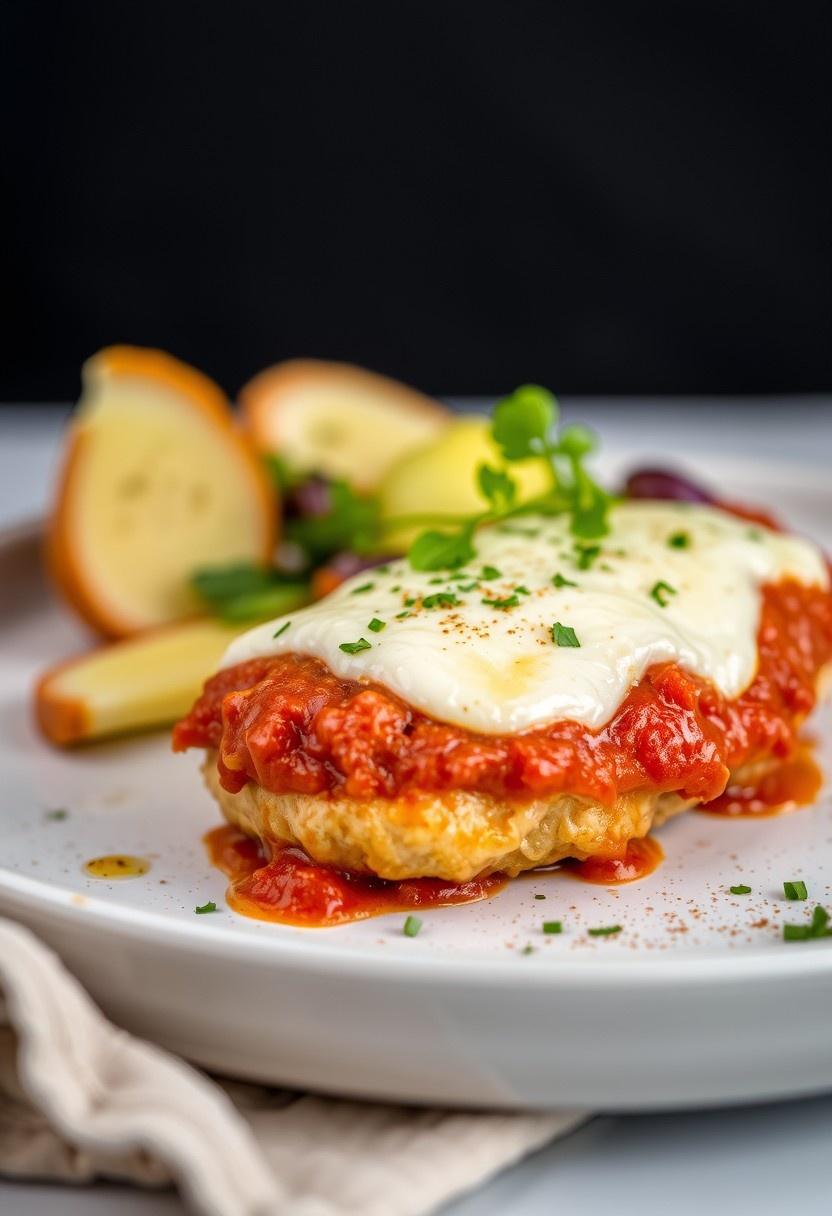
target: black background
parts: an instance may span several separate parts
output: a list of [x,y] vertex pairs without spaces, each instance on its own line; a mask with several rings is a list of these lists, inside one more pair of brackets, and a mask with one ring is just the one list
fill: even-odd
[[436,393],[494,393],[531,379],[565,392],[779,392],[829,389],[832,379],[830,5],[626,2],[421,4],[171,3],[5,5],[0,72],[4,114],[1,400],[69,399],[77,394],[79,363],[99,346],[118,341],[162,346],[209,371],[230,392],[269,362],[300,353],[348,359],[393,373]]

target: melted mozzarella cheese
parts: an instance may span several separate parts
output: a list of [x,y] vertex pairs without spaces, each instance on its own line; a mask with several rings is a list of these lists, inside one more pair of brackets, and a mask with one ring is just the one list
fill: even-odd
[[[567,518],[525,517],[509,525],[483,529],[476,537],[477,557],[462,573],[418,573],[404,559],[353,578],[319,603],[249,631],[231,644],[222,664],[226,667],[254,657],[296,652],[321,658],[337,676],[381,683],[430,717],[483,733],[514,733],[560,719],[574,719],[596,729],[606,722],[651,663],[670,660],[709,680],[730,699],[739,695],[755,675],[762,584],[787,578],[826,587],[829,579],[821,552],[808,541],[752,525],[718,509],[675,503],[635,502],[618,505],[610,514],[610,531],[596,551],[571,537]],[[555,645],[554,623],[573,629],[580,646]],[[340,647],[363,639],[370,645],[351,655]],[[380,632],[369,629],[372,620],[384,623]],[[504,608],[483,601],[504,601]]]

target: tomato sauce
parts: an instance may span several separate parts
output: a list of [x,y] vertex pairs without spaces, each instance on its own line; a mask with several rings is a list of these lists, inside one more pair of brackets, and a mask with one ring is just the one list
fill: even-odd
[[751,818],[769,817],[791,812],[814,803],[822,785],[823,775],[809,746],[802,746],[788,759],[763,772],[759,777],[744,784],[731,783],[719,797],[697,808],[702,813],[719,816]]
[[582,881],[599,885],[614,885],[632,882],[648,876],[656,870],[664,859],[664,852],[656,840],[649,836],[644,838],[636,838],[629,841],[622,855],[617,857],[590,857],[584,860],[570,859],[560,864],[564,870]]
[[759,667],[751,685],[735,700],[726,700],[713,685],[671,663],[654,665],[628,694],[610,721],[597,732],[571,720],[513,735],[484,736],[431,719],[379,685],[338,678],[318,659],[292,654],[253,660],[222,671],[209,680],[189,715],[174,730],[174,748],[209,747],[219,750],[218,771],[223,788],[236,793],[250,780],[275,793],[321,794],[329,791],[354,798],[393,797],[409,791],[477,790],[503,798],[530,798],[567,792],[610,804],[629,791],[675,792],[708,802],[723,794],[731,771],[762,758],[787,759],[795,749],[798,728],[815,704],[817,674],[832,658],[832,596],[824,590],[787,581],[764,588],[758,641]]
[[395,882],[337,871],[313,862],[297,847],[285,847],[272,850],[245,835],[237,828],[227,825],[212,830],[204,837],[211,861],[231,880],[226,899],[232,909],[249,917],[307,927],[332,926],[392,912],[403,912],[476,902],[491,897],[506,885],[507,879],[500,873],[457,885],[432,878],[411,879]]

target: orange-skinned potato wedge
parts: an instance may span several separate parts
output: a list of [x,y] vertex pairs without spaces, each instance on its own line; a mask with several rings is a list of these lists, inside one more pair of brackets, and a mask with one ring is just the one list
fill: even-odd
[[225,395],[211,380],[198,371],[160,351],[123,346],[104,349],[84,364],[82,397],[68,429],[65,457],[47,536],[48,565],[59,590],[87,623],[107,637],[122,637],[193,615],[201,609],[188,580],[197,567],[239,561],[266,562],[275,545],[278,514],[274,491],[257,455],[237,428]]
[[171,724],[188,711],[209,675],[214,672],[228,644],[242,630],[213,620],[195,620],[157,629],[136,637],[101,647],[60,664],[42,675],[35,693],[35,714],[42,733],[54,744],[65,746]]
[[439,403],[400,382],[349,364],[310,359],[285,361],[262,372],[247,383],[238,395],[246,425],[260,451],[281,456],[294,473],[315,472],[346,480],[362,491],[374,490],[391,466],[404,454],[432,440],[449,421],[449,412]]

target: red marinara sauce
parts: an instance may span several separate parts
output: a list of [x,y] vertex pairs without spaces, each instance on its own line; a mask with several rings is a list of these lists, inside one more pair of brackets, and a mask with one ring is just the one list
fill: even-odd
[[237,912],[250,917],[307,927],[331,926],[398,911],[403,912],[475,902],[493,896],[506,885],[507,879],[500,873],[454,885],[431,877],[396,882],[345,873],[314,863],[298,848],[288,847],[272,850],[243,834],[239,829],[226,824],[213,830],[204,837],[211,862],[229,878],[228,903]]
[[382,686],[338,678],[318,659],[292,654],[254,660],[223,670],[209,680],[191,712],[174,729],[174,748],[207,747],[219,750],[218,771],[223,787],[235,793],[250,780],[275,793],[321,794],[330,791],[355,798],[394,797],[408,791],[476,790],[504,798],[523,799],[568,792],[611,804],[629,791],[675,792],[707,802],[722,795],[731,770],[763,758],[786,759],[794,752],[799,726],[815,705],[818,673],[832,658],[832,595],[826,590],[786,581],[764,588],[758,639],[758,668],[753,682],[736,700],[726,700],[713,685],[671,663],[654,665],[628,694],[610,721],[597,732],[569,719],[515,735],[480,735],[427,717]]
[[809,744],[801,744],[792,756],[778,763],[747,782],[731,782],[717,799],[695,808],[702,813],[730,818],[760,818],[789,813],[815,802],[824,778]]

